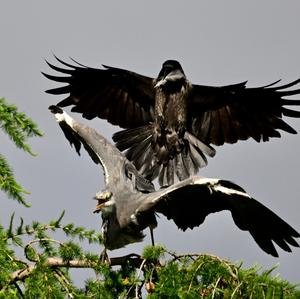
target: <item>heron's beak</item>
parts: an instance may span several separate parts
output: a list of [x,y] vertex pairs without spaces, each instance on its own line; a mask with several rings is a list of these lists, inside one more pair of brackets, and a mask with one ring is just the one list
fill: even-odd
[[112,192],[106,190],[106,191],[101,192],[97,192],[94,198],[96,200],[98,200],[98,202],[96,206],[96,208],[93,212],[93,213],[97,213],[100,212],[105,205],[105,203],[109,201],[112,196]]
[[95,210],[94,209],[93,213],[99,213],[102,209],[104,207],[105,203],[101,203],[103,204],[97,204]]

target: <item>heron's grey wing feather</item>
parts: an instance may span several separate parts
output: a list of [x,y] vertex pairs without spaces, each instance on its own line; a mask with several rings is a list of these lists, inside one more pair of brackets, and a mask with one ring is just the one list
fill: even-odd
[[79,153],[80,149],[80,143],[84,145],[85,148],[95,163],[100,163],[103,168],[105,176],[106,182],[107,184],[110,177],[113,176],[116,171],[120,171],[124,165],[126,159],[122,153],[105,138],[101,135],[95,130],[77,121],[72,118],[65,112],[61,108],[52,105],[49,108],[56,118],[65,135],[69,142],[75,146],[77,152]]
[[291,226],[266,207],[251,197],[240,187],[232,182],[222,180],[193,177],[153,194],[151,198],[145,202],[141,209],[152,209],[157,212],[164,214],[168,219],[172,219],[180,229],[193,228],[200,225],[209,214],[225,210],[229,210],[236,225],[243,230],[249,231],[259,246],[266,252],[274,256],[278,256],[277,252],[272,242],[273,241],[286,251],[291,251],[288,244],[298,246],[297,242],[293,239],[300,236]]

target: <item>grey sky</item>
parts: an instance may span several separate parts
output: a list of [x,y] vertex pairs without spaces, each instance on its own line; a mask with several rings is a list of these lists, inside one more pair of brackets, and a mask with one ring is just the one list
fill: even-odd
[[[68,144],[47,108],[51,104],[57,103],[61,98],[45,94],[43,90],[57,86],[41,75],[41,71],[52,73],[43,59],[55,62],[52,53],[66,60],[71,57],[84,64],[95,67],[105,64],[129,69],[153,77],[157,75],[164,59],[176,59],[180,61],[187,76],[194,83],[212,85],[224,85],[248,80],[249,86],[263,85],[281,78],[284,83],[299,78],[300,74],[299,1],[204,1],[61,1],[27,1],[2,1],[0,23],[1,51],[0,60],[0,96],[4,96],[36,121],[45,134],[43,138],[32,139],[30,143],[39,157],[33,158],[15,149],[7,137],[1,134],[1,151],[11,162],[18,180],[32,194],[27,198],[33,205],[27,209],[9,201],[2,194],[0,221],[6,224],[12,211],[23,216],[28,223],[34,220],[47,221],[56,217],[65,209],[65,221],[95,229],[100,227],[100,216],[92,214],[95,203],[91,198],[103,185],[103,178],[99,170],[85,153],[79,158]],[[300,135],[283,134],[283,138],[262,144],[249,141],[217,148],[217,154],[201,172],[202,175],[231,180],[243,187],[255,198],[270,208],[300,232],[299,204]],[[300,249],[288,254],[279,249],[280,258],[275,259],[261,251],[249,234],[236,229],[229,213],[219,213],[209,217],[201,227],[184,233],[178,231],[174,223],[161,219],[155,233],[156,241],[177,252],[208,252],[234,261],[244,260],[246,266],[257,262],[267,267],[280,263],[278,270],[282,277],[293,282],[300,282]],[[117,129],[100,120],[94,120],[88,123],[109,138]],[[112,252],[112,256],[139,251],[150,241],[148,236],[142,244],[130,245],[124,249]],[[287,121],[300,133],[300,120],[291,119]],[[80,115],[73,114],[77,119],[81,120]]]

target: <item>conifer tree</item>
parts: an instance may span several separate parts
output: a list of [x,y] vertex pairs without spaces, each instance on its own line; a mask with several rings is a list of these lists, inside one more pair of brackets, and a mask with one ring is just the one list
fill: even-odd
[[[276,276],[271,275],[274,268],[258,274],[261,269],[257,266],[246,269],[242,268],[242,264],[235,264],[212,255],[196,254],[189,254],[179,255],[161,246],[146,247],[141,255],[135,253],[125,256],[112,258],[105,261],[101,260],[98,253],[83,250],[83,241],[99,245],[99,253],[102,248],[102,234],[82,227],[78,227],[72,223],[63,223],[64,211],[58,218],[45,223],[35,220],[30,224],[25,224],[22,218],[16,221],[13,212],[9,224],[0,223],[0,298],[147,298],[278,298],[300,298],[300,292],[296,287]],[[0,102],[0,126],[15,144],[19,148],[35,156],[27,142],[27,138],[35,136],[42,136],[35,123],[23,113],[18,112],[16,106],[10,105],[2,98]],[[0,155],[0,186],[9,198],[16,200],[20,204],[29,207],[24,197],[27,192],[15,179],[11,168],[3,155]],[[69,272],[70,268],[89,268],[94,270],[95,275],[87,280],[84,287],[80,288],[73,282]],[[63,232],[66,237],[61,241],[57,236],[57,232]]]

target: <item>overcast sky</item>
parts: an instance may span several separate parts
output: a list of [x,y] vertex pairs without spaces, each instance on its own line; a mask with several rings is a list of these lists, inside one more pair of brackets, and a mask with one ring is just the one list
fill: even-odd
[[[96,203],[91,199],[97,191],[103,188],[103,174],[85,153],[79,158],[68,144],[47,108],[51,104],[55,104],[63,98],[45,94],[44,90],[58,85],[41,76],[41,71],[53,74],[44,61],[46,59],[55,64],[52,53],[65,60],[71,57],[84,64],[95,67],[105,64],[125,68],[153,77],[157,76],[163,61],[167,59],[176,59],[180,61],[187,77],[194,83],[210,85],[225,85],[248,80],[248,86],[259,86],[281,79],[286,83],[300,77],[300,20],[299,15],[300,5],[299,1],[210,1],[73,1],[6,1],[1,3],[0,32],[1,43],[0,68],[0,94],[37,122],[45,137],[30,140],[30,144],[38,156],[34,158],[15,149],[7,137],[1,134],[1,151],[10,161],[18,181],[32,194],[26,198],[33,204],[30,209],[22,207],[1,193],[0,223],[7,225],[11,213],[24,216],[26,223],[35,220],[46,222],[59,216],[62,210],[66,210],[65,223],[70,222],[92,229],[99,229],[101,222],[99,216],[91,213]],[[271,209],[300,232],[299,203],[300,135],[290,135],[283,133],[281,139],[274,139],[267,143],[259,144],[253,141],[242,142],[217,148],[217,154],[200,173],[206,176],[231,180],[246,189],[249,194]],[[256,244],[250,235],[236,228],[229,213],[224,212],[209,216],[203,225],[185,233],[179,232],[174,223],[161,218],[155,233],[156,242],[166,245],[169,249],[184,253],[188,252],[209,253],[236,261],[243,260],[248,267],[256,262],[266,267],[279,263],[277,271],[283,278],[295,282],[300,282],[300,249],[295,248],[294,253],[286,253],[279,249],[280,258],[276,259],[264,253]],[[88,123],[108,138],[118,129],[101,120],[93,120]],[[132,252],[140,253],[144,245],[151,244],[148,235],[143,243],[128,246],[124,249],[112,252],[111,257]],[[300,120],[289,119],[288,123],[300,132]],[[74,276],[77,280],[87,274],[78,270]],[[81,115],[73,114],[77,119],[81,120]],[[100,248],[86,246],[86,250]]]

